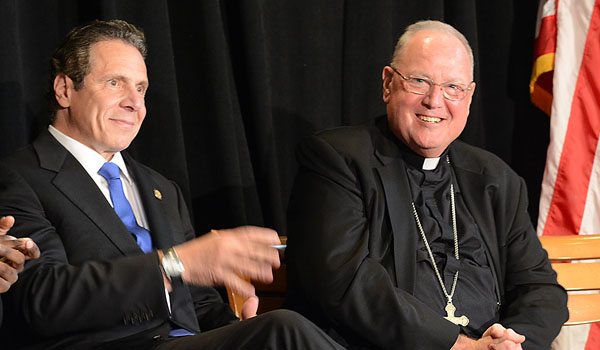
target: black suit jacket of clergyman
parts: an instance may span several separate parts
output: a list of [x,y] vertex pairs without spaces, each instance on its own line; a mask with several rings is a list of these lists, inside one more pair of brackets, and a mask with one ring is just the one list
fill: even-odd
[[[288,305],[306,315],[342,342],[357,347],[384,349],[449,349],[457,339],[459,329],[413,295],[416,277],[416,253],[419,237],[413,216],[405,163],[395,137],[383,117],[364,125],[339,128],[323,132],[309,138],[300,145],[297,154],[300,166],[290,201],[288,216],[288,247],[286,253],[291,294]],[[500,323],[528,337],[523,349],[547,349],[567,317],[566,292],[557,284],[556,276],[538,239],[527,211],[527,194],[524,181],[501,160],[492,154],[456,140],[449,147],[450,158],[464,201],[478,226],[500,291]]]

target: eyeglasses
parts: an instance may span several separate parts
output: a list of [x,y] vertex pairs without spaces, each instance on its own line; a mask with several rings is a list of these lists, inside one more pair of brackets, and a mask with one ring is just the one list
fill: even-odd
[[426,95],[430,93],[434,85],[439,85],[443,93],[444,98],[453,101],[458,101],[464,99],[469,91],[472,90],[472,82],[468,84],[468,86],[461,84],[450,82],[438,84],[434,82],[430,79],[425,77],[413,76],[406,77],[395,68],[391,67],[393,71],[399,75],[403,80],[403,85],[406,90],[412,93],[420,95]]

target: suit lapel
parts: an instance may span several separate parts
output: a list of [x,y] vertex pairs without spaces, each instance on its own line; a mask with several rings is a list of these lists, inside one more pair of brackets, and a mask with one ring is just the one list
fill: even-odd
[[493,220],[494,216],[493,197],[498,185],[484,181],[482,174],[483,169],[474,169],[468,159],[460,155],[467,152],[462,152],[455,147],[450,147],[450,158],[452,162],[457,181],[460,187],[462,196],[469,211],[479,227],[482,239],[487,249],[491,256],[493,267],[496,272],[496,276],[501,276],[500,271],[497,267],[499,266],[500,260],[495,227]]
[[57,172],[52,184],[61,192],[91,220],[97,227],[124,255],[139,254],[141,250],[129,232],[97,186],[77,160],[57,141],[46,131],[32,144],[38,154],[41,168]]
[[126,154],[122,153],[128,169],[133,176],[139,193],[150,229],[154,247],[159,249],[171,247],[175,243],[171,235],[165,233],[173,232],[167,219],[165,219],[167,216],[163,207],[162,194],[164,192],[146,169],[142,168],[139,164]]
[[[393,238],[394,264],[396,278],[398,287],[413,292],[416,270],[416,251],[418,234],[412,214],[410,189],[407,177],[405,164],[397,145],[392,141],[391,136],[379,136],[375,146],[377,159],[382,163],[376,168],[384,189],[386,203],[391,224]],[[387,129],[387,123],[383,127]]]

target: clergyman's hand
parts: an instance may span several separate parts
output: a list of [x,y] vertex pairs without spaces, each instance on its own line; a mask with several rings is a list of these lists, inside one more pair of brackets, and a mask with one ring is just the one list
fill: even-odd
[[481,338],[490,336],[493,340],[489,347],[490,349],[495,350],[508,349],[513,350],[522,350],[522,346],[521,344],[525,341],[526,337],[520,334],[516,333],[513,329],[509,328],[507,329],[500,324],[496,323],[489,327]]
[[459,335],[455,344],[451,349],[454,350],[479,350],[477,349],[486,350],[490,349],[493,350],[522,350],[522,344],[525,340],[525,336],[518,334],[511,329],[507,329],[500,324],[494,324],[486,330],[480,339],[471,339],[463,335]]

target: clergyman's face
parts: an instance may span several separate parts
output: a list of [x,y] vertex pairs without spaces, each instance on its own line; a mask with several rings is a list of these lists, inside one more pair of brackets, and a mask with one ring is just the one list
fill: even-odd
[[439,85],[434,85],[430,92],[424,95],[415,94],[406,90],[403,79],[388,66],[384,68],[382,75],[383,81],[383,99],[387,106],[388,122],[393,133],[416,153],[426,157],[439,157],[450,143],[458,137],[466,125],[475,84],[472,80],[472,67],[469,55],[463,44],[455,37],[439,31],[423,30],[416,33],[407,44],[399,59],[394,62],[395,68],[406,77],[413,76],[423,77],[439,84],[451,82],[471,87],[465,98],[459,101],[445,99]]
[[72,81],[67,77],[63,76],[56,79],[65,79],[65,98],[58,98],[57,82],[55,79],[55,91],[60,105],[65,108],[57,112],[54,125],[60,131],[100,153],[105,159],[110,160],[114,154],[128,147],[139,131],[146,114],[146,110],[144,97],[148,86],[148,81],[145,62],[139,51],[134,47],[119,40],[109,40],[96,43],[92,46],[90,53],[90,72],[85,76],[83,87],[75,91]]

